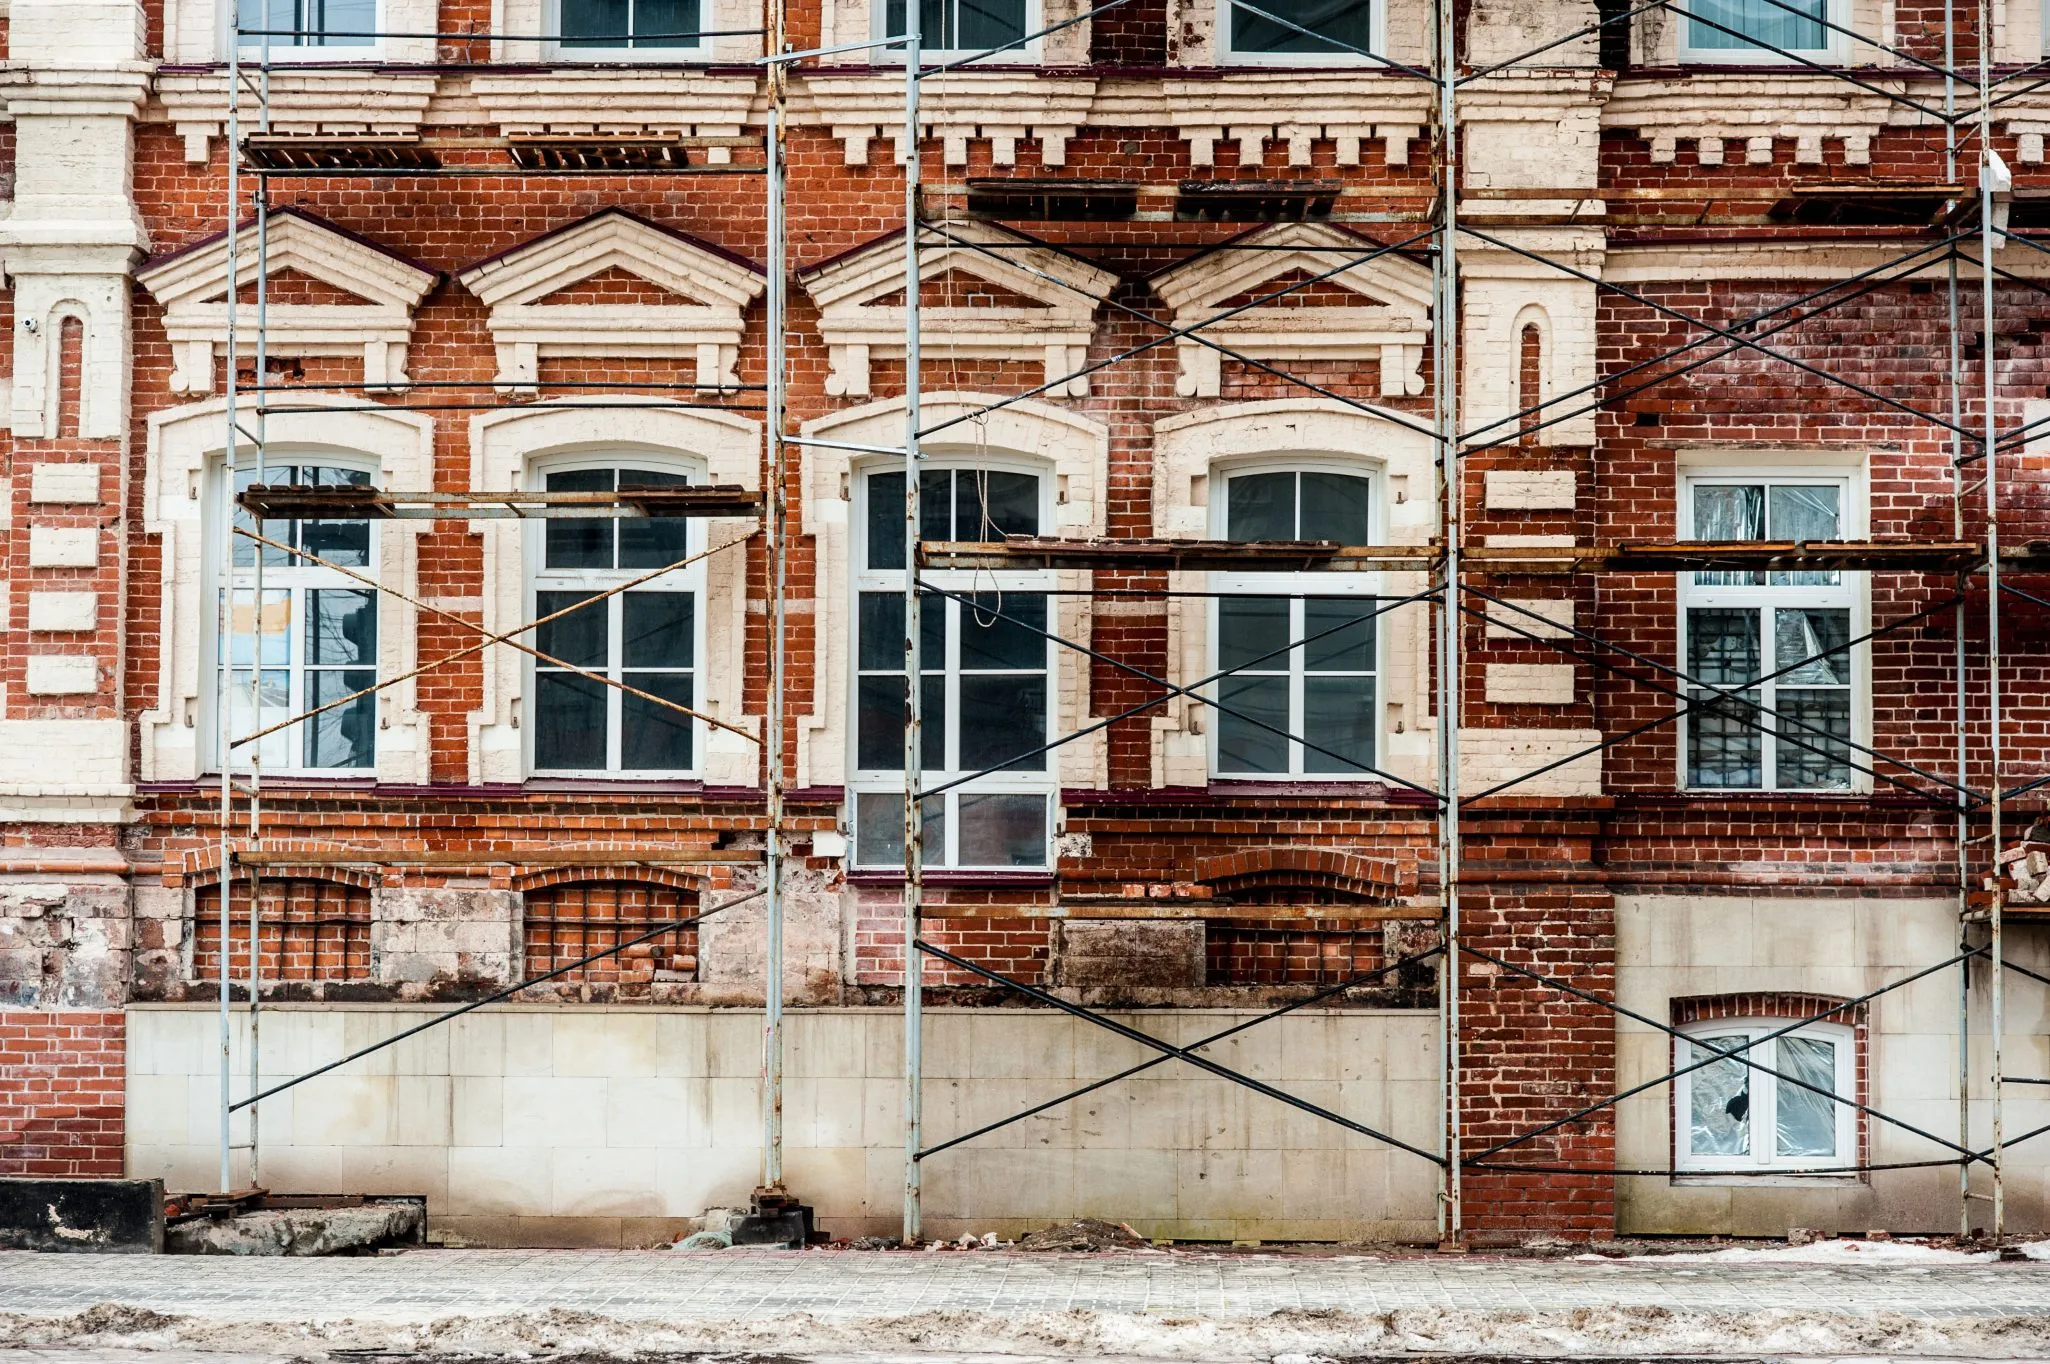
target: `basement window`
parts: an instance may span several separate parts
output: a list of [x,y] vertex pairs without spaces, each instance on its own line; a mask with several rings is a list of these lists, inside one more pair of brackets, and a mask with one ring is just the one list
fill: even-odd
[[1381,46],[1381,4],[1374,0],[1250,0],[1222,5],[1220,47],[1231,62],[1282,65],[1373,62]]
[[[928,593],[920,600],[923,787],[963,783],[926,801],[922,847],[929,866],[969,870],[1042,870],[1049,866],[1056,775],[1049,751],[1055,659],[1050,639],[1051,571],[929,571],[924,580],[966,600]],[[854,758],[855,862],[878,869],[901,866],[903,857],[904,634],[904,473],[885,465],[860,476]],[[920,461],[921,532],[927,541],[996,541],[1007,535],[1035,535],[1052,520],[1050,479],[1026,462],[946,463]]]
[[237,24],[245,54],[297,49],[370,48],[377,46],[376,34],[380,20],[378,0],[239,0]]
[[1841,24],[1838,0],[1688,0],[1679,7],[1682,18],[1680,58],[1685,62],[1751,65],[1825,63],[1842,60],[1842,43],[1830,24]]
[[[1860,715],[1861,651],[1850,647],[1861,605],[1862,576],[1841,571],[1700,570],[1681,574],[1682,669],[1691,680],[1683,743],[1683,785],[1695,789],[1851,790],[1854,776],[1850,747]],[[1849,478],[1748,474],[1690,477],[1683,488],[1684,513],[1696,542],[1842,540],[1852,511]]]
[[[530,771],[550,776],[676,778],[695,775],[703,745],[702,724],[674,707],[698,708],[698,659],[703,656],[703,560],[649,578],[651,573],[703,551],[703,521],[692,518],[554,518],[539,522],[540,554],[531,585],[530,619],[555,616],[528,637],[546,658],[531,661]],[[549,492],[612,492],[624,487],[681,485],[693,481],[692,473],[648,463],[583,462],[551,465],[541,475]],[[630,590],[615,590],[646,577]]]
[[[1675,1069],[1697,1066],[1675,1082],[1675,1170],[1687,1172],[1825,1169],[1857,1164],[1856,1056],[1853,1029],[1839,1024],[1811,1024],[1767,1041],[1757,1041],[1786,1026],[1790,1020],[1709,1020],[1687,1027],[1675,1044]],[[1716,1059],[1751,1042],[1757,1044],[1742,1052],[1756,1067],[1733,1058]]]

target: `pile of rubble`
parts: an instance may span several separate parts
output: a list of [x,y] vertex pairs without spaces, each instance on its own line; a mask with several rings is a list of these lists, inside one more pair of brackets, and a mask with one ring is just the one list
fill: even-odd
[[2050,837],[2040,839],[2035,836],[2040,832],[2050,834],[2039,827],[2031,830],[2029,839],[2002,851],[2000,858],[2007,904],[2050,904]]

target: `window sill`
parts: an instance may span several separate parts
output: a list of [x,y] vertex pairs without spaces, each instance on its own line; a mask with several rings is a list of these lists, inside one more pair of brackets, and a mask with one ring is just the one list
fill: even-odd
[[1674,1172],[1670,1182],[1676,1187],[1713,1187],[1720,1188],[1761,1187],[1778,1189],[1800,1187],[1854,1187],[1866,1183],[1864,1177],[1858,1174],[1804,1176],[1791,1173],[1747,1174],[1731,1171]]
[[702,779],[602,778],[536,777],[521,784],[522,791],[537,793],[584,794],[611,794],[634,793],[685,795],[704,795],[707,789]]
[[[937,869],[926,872],[922,883],[929,888],[980,889],[1001,888],[1048,889],[1054,886],[1057,877],[1052,870],[960,870]],[[901,870],[878,868],[850,869],[844,877],[848,884],[859,886],[902,886],[906,880]]]

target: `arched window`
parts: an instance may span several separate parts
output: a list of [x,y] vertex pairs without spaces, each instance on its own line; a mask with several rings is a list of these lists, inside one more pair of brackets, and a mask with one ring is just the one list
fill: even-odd
[[[1231,670],[1211,692],[1222,708],[1213,715],[1212,773],[1232,779],[1341,778],[1379,766],[1380,640],[1373,614],[1376,577],[1348,572],[1296,573],[1214,573],[1213,671]],[[1380,513],[1374,477],[1366,467],[1335,462],[1279,460],[1245,464],[1222,471],[1223,496],[1211,499],[1216,534],[1233,541],[1332,541],[1345,545],[1372,545]]]
[[[368,981],[374,977],[371,949],[372,895],[367,888],[325,879],[280,877],[260,879],[258,925],[261,978],[266,983]],[[192,978],[204,981],[216,980],[219,970],[220,932],[220,889],[218,884],[200,889],[194,897]],[[249,944],[249,890],[245,881],[232,887],[230,937],[230,977],[246,981]]]
[[1536,409],[1543,400],[1544,346],[1542,329],[1534,322],[1528,322],[1521,328],[1519,336],[1519,359],[1516,407],[1521,415],[1519,419],[1520,444],[1530,445],[1537,444],[1539,424],[1544,416]]
[[[523,938],[525,975],[529,978],[570,964],[696,914],[697,894],[663,884],[633,881],[579,881],[530,890],[525,894]],[[693,981],[698,978],[698,933],[695,925],[667,932],[566,973],[541,988],[582,995],[590,985],[608,987],[646,985],[656,980]]]
[[[257,743],[264,772],[331,775],[371,771],[376,765],[377,705],[375,694],[355,695],[376,684],[379,650],[378,592],[342,570],[376,578],[376,536],[368,521],[279,521],[266,521],[259,533],[298,554],[235,535],[230,649],[229,739],[242,738],[298,714],[337,702],[342,704],[266,736]],[[346,486],[372,483],[370,465],[330,456],[295,460],[283,455],[259,470],[253,459],[239,461],[234,475],[238,492],[261,480],[269,486]],[[242,530],[255,530],[254,520],[238,508],[234,523]],[[262,604],[256,602],[258,556],[262,561]],[[251,745],[231,755],[237,767],[248,760]]]
[[[923,771],[927,788],[971,778],[928,802],[924,816],[925,858],[930,865],[969,869],[1043,868],[1049,865],[1055,771],[1049,752],[1054,654],[1049,639],[1051,572],[934,572],[925,580],[966,600],[929,593],[922,601]],[[904,475],[901,466],[866,468],[859,477],[854,752],[855,861],[859,867],[901,865],[904,719]],[[1051,523],[1051,478],[1028,461],[920,461],[921,532],[928,541],[981,541],[1036,534]]]
[[[703,655],[703,562],[699,561],[607,597],[604,593],[702,551],[702,523],[689,518],[548,518],[535,530],[530,618],[556,617],[533,631],[534,647],[553,660],[532,662],[530,771],[551,776],[680,778],[695,775],[701,766],[702,725],[673,706],[698,709],[698,661]],[[552,461],[540,470],[541,487],[552,493],[588,492],[606,499],[623,489],[693,482],[697,472],[652,456],[614,456]]]

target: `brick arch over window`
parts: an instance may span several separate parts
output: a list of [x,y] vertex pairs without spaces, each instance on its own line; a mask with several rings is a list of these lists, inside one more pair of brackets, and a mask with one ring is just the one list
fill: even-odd
[[[1850,1097],[1863,1106],[1872,1104],[1872,1081],[1869,1003],[1854,1003],[1844,997],[1808,993],[1768,991],[1673,997],[1669,1002],[1670,1023],[1677,1029],[1724,1020],[1764,1021],[1776,1028],[1802,1022],[1846,1027],[1851,1033],[1854,1085]],[[1872,1159],[1873,1135],[1870,1116],[1862,1112],[1854,1115],[1856,1162],[1861,1164]],[[1668,1105],[1677,1162],[1680,1137],[1677,1086],[1670,1087]]]
[[[267,985],[320,984],[366,982],[375,978],[372,945],[373,900],[370,877],[365,874],[283,866],[270,868],[258,880],[260,976]],[[202,980],[216,979],[220,968],[220,882],[217,869],[193,893],[192,978]],[[229,971],[232,978],[246,979],[248,973],[250,882],[238,872],[231,887],[229,935]]]
[[1368,901],[1383,901],[1414,892],[1416,881],[1415,862],[1363,855],[1333,848],[1296,846],[1248,849],[1196,859],[1194,878],[1221,893],[1237,896],[1250,892],[1285,890],[1331,893]]
[[523,898],[523,973],[528,979],[564,967],[572,968],[532,991],[543,997],[585,1001],[648,998],[656,982],[680,983],[698,980],[699,931],[696,925],[671,930],[587,964],[572,966],[590,955],[638,938],[663,924],[692,917],[699,909],[699,887],[695,878],[640,869],[625,877],[615,870],[593,877],[591,869],[571,869],[574,879],[541,872],[528,879]]

